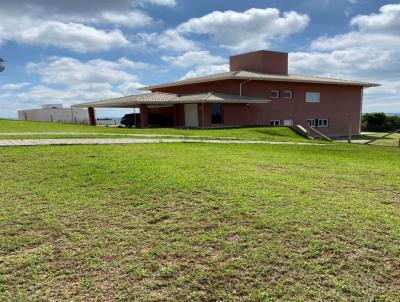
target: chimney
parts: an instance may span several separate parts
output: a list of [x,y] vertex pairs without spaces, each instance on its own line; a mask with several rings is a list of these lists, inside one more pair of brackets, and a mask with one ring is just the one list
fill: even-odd
[[242,70],[270,74],[277,74],[288,75],[288,53],[284,52],[280,52],[261,50],[258,51],[236,55],[230,57],[230,71],[238,71]]

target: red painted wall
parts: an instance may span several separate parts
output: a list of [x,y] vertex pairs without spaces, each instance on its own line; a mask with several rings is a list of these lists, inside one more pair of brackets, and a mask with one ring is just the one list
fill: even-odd
[[148,113],[152,113],[162,115],[164,116],[172,119],[173,117],[173,108],[171,107],[159,107],[153,108],[155,107],[148,106]]
[[[329,126],[326,128],[316,128],[320,131],[329,135],[340,135],[347,134],[351,124],[353,134],[359,133],[360,125],[360,116],[362,97],[362,88],[357,86],[330,85],[306,83],[274,82],[261,81],[251,81],[244,84],[242,94],[246,96],[264,98],[273,100],[266,104],[224,104],[224,126],[243,126],[270,125],[270,120],[275,120],[292,119],[295,124],[307,126],[307,119],[325,118],[329,119]],[[199,92],[217,92],[239,95],[239,86],[240,80],[225,80],[213,82],[162,88],[155,91],[183,94]],[[210,105],[204,104],[204,114],[201,109],[202,105],[199,103],[199,123],[201,124],[204,117],[204,127],[211,127]],[[293,94],[293,99],[270,99],[270,90],[292,90]],[[306,103],[305,96],[307,91],[312,92],[320,92],[320,103]],[[180,120],[178,126],[184,125],[183,105],[176,118]]]
[[233,56],[230,57],[230,71],[238,71],[242,70],[251,71],[262,73],[273,74],[288,74],[288,53],[284,52],[279,52],[262,50]]
[[184,127],[185,125],[184,109],[184,105],[180,104],[176,104],[174,105],[173,105],[174,123],[175,127]]

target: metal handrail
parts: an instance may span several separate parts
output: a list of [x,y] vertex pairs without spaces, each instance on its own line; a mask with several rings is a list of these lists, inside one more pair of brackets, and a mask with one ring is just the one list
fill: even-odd
[[309,128],[314,131],[319,135],[323,137],[325,139],[332,142],[334,141],[327,136],[317,130],[311,126]]
[[[390,132],[380,137],[378,137],[364,143],[365,144],[369,144],[377,140],[379,140],[389,136],[396,133],[400,133],[400,130],[396,130],[392,132]],[[400,137],[399,139],[399,148],[400,146]]]

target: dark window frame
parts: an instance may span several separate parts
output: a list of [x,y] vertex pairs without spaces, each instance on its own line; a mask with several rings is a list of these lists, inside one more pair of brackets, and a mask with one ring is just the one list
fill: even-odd
[[309,127],[320,128],[325,128],[329,127],[329,119],[327,118],[310,118],[312,119],[307,119],[307,124]]
[[[270,126],[276,127],[277,126],[282,126],[282,120],[271,120],[270,122]],[[277,125],[276,123],[277,121]]]
[[[280,93],[279,90],[271,90],[270,93],[270,97],[276,99],[278,99],[280,97]],[[272,93],[277,93],[277,96],[273,96]]]
[[[287,99],[293,99],[293,91],[291,90],[285,90],[283,91],[282,92],[282,98]],[[290,96],[285,96],[285,93],[290,93]]]

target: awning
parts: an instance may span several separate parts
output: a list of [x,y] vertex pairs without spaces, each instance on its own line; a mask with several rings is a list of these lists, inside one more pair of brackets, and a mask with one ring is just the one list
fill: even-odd
[[182,104],[205,103],[225,103],[248,104],[259,104],[271,102],[271,100],[266,99],[235,95],[211,92],[205,93],[186,94],[182,95],[168,93],[157,92],[153,93],[129,96],[111,99],[84,103],[72,105],[72,107],[81,107],[88,108],[86,107],[101,108],[128,108],[137,107],[140,105],[167,105]]

